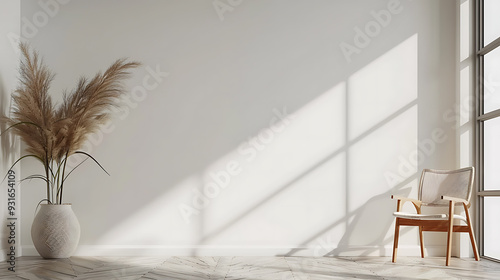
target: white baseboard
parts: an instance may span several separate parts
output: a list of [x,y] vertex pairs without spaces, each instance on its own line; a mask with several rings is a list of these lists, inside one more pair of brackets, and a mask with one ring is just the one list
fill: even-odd
[[[257,247],[259,246],[239,247],[209,246],[168,246],[146,245],[131,246],[103,245],[80,245],[73,255],[76,256],[305,256],[309,257],[334,256],[383,256],[388,257],[392,255],[392,246],[361,246],[341,248],[336,248],[332,253],[328,254],[315,248],[301,247]],[[420,256],[420,248],[417,244],[413,246],[401,246],[398,250],[398,256]],[[445,256],[445,246],[426,246],[425,250],[427,256]],[[21,256],[38,256],[36,249],[31,245],[21,247]]]

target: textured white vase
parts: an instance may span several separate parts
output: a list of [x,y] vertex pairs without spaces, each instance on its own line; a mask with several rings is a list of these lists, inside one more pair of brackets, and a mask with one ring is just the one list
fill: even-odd
[[71,256],[77,247],[80,237],[80,225],[77,218],[72,209],[70,204],[55,205],[45,204],[41,204],[38,212],[34,219],[31,229],[31,236],[35,247],[39,254],[44,258],[67,258]]

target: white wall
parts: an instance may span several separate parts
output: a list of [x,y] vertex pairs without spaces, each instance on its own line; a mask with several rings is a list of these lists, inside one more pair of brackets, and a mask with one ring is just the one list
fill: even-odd
[[[22,1],[23,32],[57,75],[52,87],[54,96],[73,87],[80,75],[92,75],[124,55],[144,64],[127,84],[130,89],[123,107],[109,126],[91,140],[87,148],[111,173],[110,178],[92,164],[86,163],[72,176],[65,191],[65,202],[71,202],[82,226],[81,244],[77,254],[151,254],[274,255],[279,254],[332,255],[391,255],[394,202],[389,199],[391,194],[416,195],[416,181],[423,167],[448,169],[459,166],[453,116],[444,117],[442,113],[456,105],[456,1],[396,1],[392,0],[362,1],[153,1],[113,0],[63,1]],[[35,206],[44,195],[43,186],[33,182],[23,185],[23,254],[34,254],[29,232]],[[418,255],[416,231],[402,233],[400,254]],[[431,254],[443,254],[442,237],[430,234],[427,244]],[[38,168],[26,162],[22,167],[27,175]],[[208,198],[200,199],[199,193],[209,188]],[[218,13],[213,3],[225,11]],[[40,3],[53,3],[44,9]]]
[[[19,0],[7,0],[0,2],[0,102],[0,116],[8,116],[10,108],[10,94],[15,90],[17,69],[19,58],[17,52],[17,42],[20,32],[20,20],[21,6]],[[8,200],[7,196],[9,185],[8,177],[4,182],[3,180],[12,164],[19,156],[19,143],[12,135],[7,132],[0,137],[0,222],[1,226],[0,235],[0,261],[5,260],[10,251],[10,247],[14,246],[16,252],[20,251],[19,240],[20,242],[19,234],[20,220],[7,220],[8,217],[16,218],[20,218],[20,193],[18,187],[15,187],[17,200],[14,201],[16,205],[9,205],[16,207],[14,216],[7,215]],[[16,180],[20,180],[20,167],[19,165],[12,169],[15,173]],[[15,234],[11,234],[10,229],[6,227],[12,222],[16,224]],[[7,127],[0,123],[0,132],[6,131]]]

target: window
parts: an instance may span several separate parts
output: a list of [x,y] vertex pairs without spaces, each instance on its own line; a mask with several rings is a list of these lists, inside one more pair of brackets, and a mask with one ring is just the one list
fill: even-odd
[[481,256],[500,261],[500,221],[499,217],[500,213],[500,0],[478,0],[476,9],[477,19],[477,80],[478,84],[477,101],[478,108],[477,112],[478,154],[478,191],[480,231],[479,237]]

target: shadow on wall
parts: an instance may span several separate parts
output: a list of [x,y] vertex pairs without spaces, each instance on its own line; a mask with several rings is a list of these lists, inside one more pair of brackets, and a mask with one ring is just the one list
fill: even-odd
[[[388,191],[372,198],[359,208],[349,213],[341,219],[319,231],[303,242],[301,245],[306,246],[314,242],[318,242],[314,248],[314,257],[327,256],[341,256],[349,253],[355,251],[357,255],[364,256],[371,255],[377,251],[379,256],[387,256],[385,245],[392,244],[393,238],[385,238],[394,220],[392,214],[395,210],[394,204],[387,201],[390,196],[395,194],[407,197],[411,193],[411,188],[406,188],[417,176],[412,176]],[[333,229],[344,224],[348,226],[338,245],[330,243],[328,236],[326,238],[323,236]],[[294,256],[302,250],[298,248],[288,252],[283,256]],[[370,230],[370,235],[365,234],[367,226]],[[402,232],[407,231],[403,227]],[[356,247],[351,245],[356,243]],[[367,247],[364,250],[363,246]]]
[[[393,240],[392,236],[386,239],[386,237],[395,219],[392,214],[395,210],[394,203],[388,203],[388,198],[392,195],[396,194],[408,197],[411,191],[411,188],[400,189],[408,184],[415,179],[414,175],[389,191],[372,198],[364,204],[361,208],[357,209],[345,217],[347,223],[347,229],[344,235],[339,242],[338,247],[327,253],[323,256],[339,256],[347,254],[351,251],[355,251],[357,255],[368,256],[374,253],[380,256],[387,256],[391,253],[386,251],[386,245],[391,244]],[[369,227],[370,233],[368,236],[365,231]],[[352,243],[357,245],[351,248]],[[362,249],[364,245],[368,249]],[[333,223],[332,228],[336,225]]]

